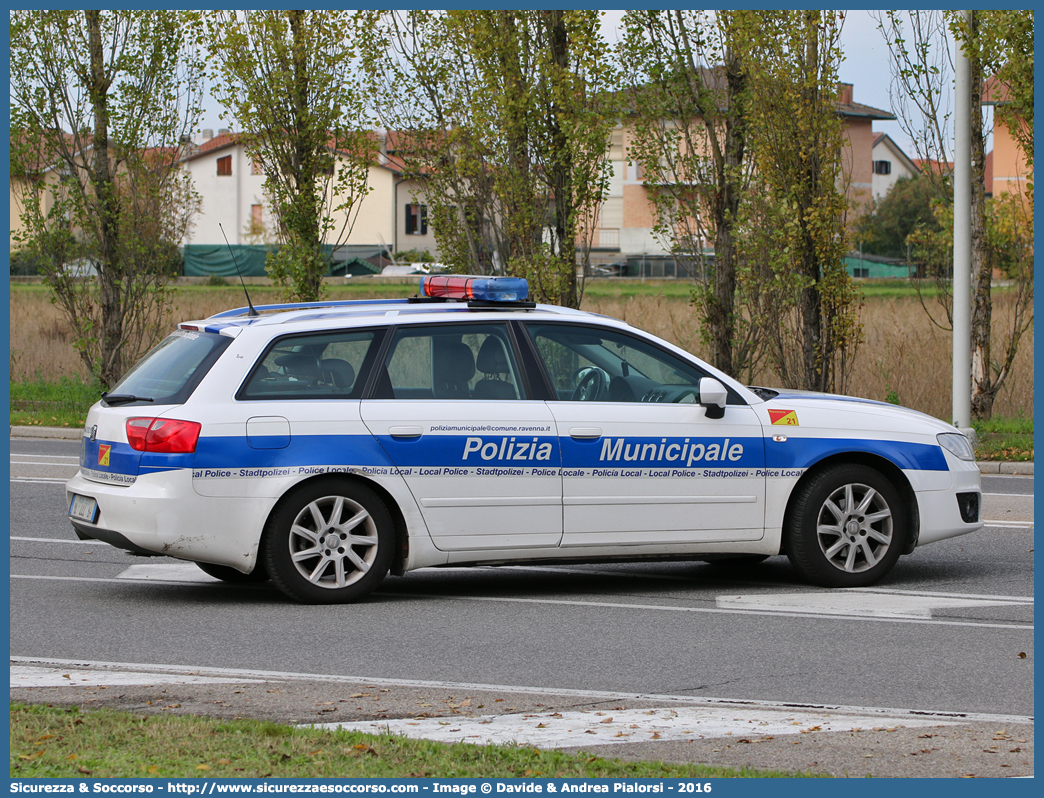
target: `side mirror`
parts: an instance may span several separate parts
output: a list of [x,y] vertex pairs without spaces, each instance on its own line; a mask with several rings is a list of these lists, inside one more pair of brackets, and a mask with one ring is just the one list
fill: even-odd
[[706,409],[706,417],[710,419],[720,419],[724,416],[728,393],[726,388],[721,382],[714,378],[704,377],[699,380],[699,404]]

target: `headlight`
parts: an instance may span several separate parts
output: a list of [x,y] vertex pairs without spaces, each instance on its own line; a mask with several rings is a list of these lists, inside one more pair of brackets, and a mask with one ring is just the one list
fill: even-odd
[[939,433],[937,437],[938,444],[961,460],[970,461],[974,461],[975,457],[973,448],[967,437],[960,433]]

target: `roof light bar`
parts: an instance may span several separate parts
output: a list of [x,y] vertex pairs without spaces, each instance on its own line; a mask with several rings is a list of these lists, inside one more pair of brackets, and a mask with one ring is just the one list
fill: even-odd
[[485,277],[462,275],[427,275],[421,278],[420,291],[423,296],[440,298],[492,302],[524,302],[529,295],[528,284],[525,278],[507,277]]

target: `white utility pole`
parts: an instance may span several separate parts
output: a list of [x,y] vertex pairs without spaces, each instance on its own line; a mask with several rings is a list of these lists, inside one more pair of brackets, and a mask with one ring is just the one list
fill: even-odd
[[[961,429],[970,428],[971,398],[971,136],[971,102],[976,101],[971,96],[971,67],[969,55],[962,49],[957,54],[955,69],[955,140],[954,165],[953,317],[952,424]],[[971,12],[966,10],[963,15],[970,28]]]

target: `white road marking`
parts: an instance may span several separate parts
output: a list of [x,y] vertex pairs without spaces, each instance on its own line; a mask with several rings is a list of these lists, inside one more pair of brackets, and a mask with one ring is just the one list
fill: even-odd
[[130,566],[120,573],[116,578],[121,580],[144,581],[153,581],[169,583],[217,583],[222,581],[206,574],[194,564],[188,563],[166,563],[162,564],[143,564]]
[[[732,596],[718,597],[715,607],[701,607],[558,599],[542,599],[519,597],[499,597],[381,591],[381,595],[411,599],[424,599],[570,606],[599,609],[621,609],[654,612],[767,615],[832,619],[846,617],[854,620],[1010,629],[1033,631],[1033,624],[948,620],[936,619],[920,611],[926,602],[914,600],[917,594],[912,594],[908,604],[910,612],[872,613],[855,611],[839,612],[830,607],[839,600],[854,608],[860,605],[875,606],[873,601],[835,598],[849,592],[838,590],[818,593],[778,594],[782,596],[821,596],[825,598],[807,601],[795,599],[793,607],[782,609],[768,600],[763,607],[756,604],[760,594],[749,595],[747,603],[721,603],[732,601]],[[205,574],[192,563],[133,564],[114,578],[102,578],[11,574],[11,579],[25,579],[100,582],[147,582],[167,584],[226,584]],[[1032,604],[1033,600],[1016,597],[965,597],[949,594],[941,594],[931,599],[935,606],[976,606],[1017,603]],[[903,607],[900,601],[881,600],[878,606]],[[945,597],[955,603],[945,604]]]
[[927,720],[937,723],[946,721],[1027,724],[1033,724],[1034,716],[1027,716],[951,711],[802,703],[719,698],[673,694],[631,693],[560,688],[404,679],[338,674],[324,674],[210,667],[77,660],[33,657],[19,655],[9,657],[12,665],[50,666],[58,668],[88,668],[94,670],[137,670],[151,673],[182,674],[228,678],[238,681],[246,679],[259,679],[267,682],[298,681],[432,689],[448,689],[460,693],[487,691],[508,694],[551,696],[595,702],[630,700],[701,707],[715,707],[721,712],[732,712],[738,709],[759,710],[777,710],[784,713],[803,712],[833,712],[872,717],[877,725],[882,725],[882,717],[905,723],[910,719]]
[[1034,522],[988,520],[984,520],[983,523],[985,527],[999,528],[1030,529],[1034,527]]
[[308,724],[308,728],[343,729],[374,734],[389,733],[447,743],[463,742],[477,744],[524,744],[547,749],[651,741],[673,741],[729,737],[748,742],[773,736],[903,727],[948,726],[958,722],[932,719],[849,716],[822,712],[739,709],[728,710],[679,707],[555,713],[548,712],[460,717],[411,718],[361,722]]
[[[56,464],[48,461],[61,461],[57,464],[66,464],[79,465],[79,456],[53,456],[38,454],[25,454],[11,453],[9,462],[23,464],[28,463],[46,465],[51,465]],[[42,461],[23,459],[25,458],[42,458]]]
[[982,599],[1001,602],[1010,602],[1032,604],[1036,601],[1032,596],[1019,596],[984,594],[974,594],[931,591],[913,591],[894,588],[870,587],[848,589],[852,592],[873,593],[949,598]]
[[760,594],[737,596],[730,595],[717,597],[717,606],[724,609],[760,610],[785,614],[808,613],[849,617],[902,618],[931,619],[933,609],[1012,605],[1010,600],[997,599],[894,594],[841,590],[794,593]]
[[187,674],[180,674],[131,671],[66,669],[21,665],[10,665],[10,684],[12,688],[62,687],[67,686],[85,687],[143,685],[150,686],[164,684],[205,684],[228,683],[264,683],[261,679],[239,679],[228,677],[202,676]]
[[51,543],[67,543],[85,545],[98,545],[109,546],[106,542],[98,540],[90,540],[68,539],[61,538],[57,539],[51,538],[40,538],[16,536],[11,536],[9,540],[16,541],[30,542]]

